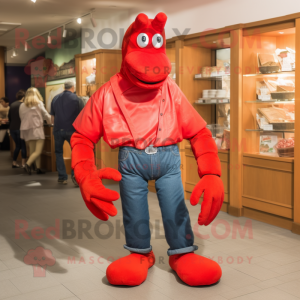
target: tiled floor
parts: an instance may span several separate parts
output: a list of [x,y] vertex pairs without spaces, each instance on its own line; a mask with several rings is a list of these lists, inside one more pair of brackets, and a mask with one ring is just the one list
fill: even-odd
[[[286,230],[244,218],[235,218],[221,212],[213,224],[207,227],[198,227],[196,221],[201,206],[193,207],[187,202],[196,237],[195,241],[199,248],[198,253],[210,257],[219,262],[223,270],[222,279],[216,286],[201,288],[185,286],[170,269],[166,252],[168,247],[162,235],[163,231],[161,217],[156,195],[149,192],[149,207],[153,226],[152,243],[157,260],[155,266],[150,269],[147,280],[140,286],[132,288],[110,286],[105,276],[105,270],[110,261],[129,253],[123,249],[124,237],[122,230],[122,214],[120,201],[115,202],[119,213],[106,224],[100,223],[86,209],[78,189],[74,188],[71,182],[66,186],[57,185],[56,174],[37,175],[27,176],[20,170],[11,169],[8,152],[0,153],[0,299],[21,300],[25,299],[36,300],[74,299],[91,300],[139,299],[144,300],[196,299],[217,300],[229,299],[258,300],[287,300],[300,299],[300,237]],[[40,247],[51,250],[56,261],[55,266],[47,266],[46,277],[33,277],[33,266],[24,264],[24,258],[28,251]],[[44,232],[54,226],[57,221],[59,239],[50,239]],[[26,239],[21,232],[19,237],[16,233],[15,228],[17,222],[21,222],[25,226]],[[83,227],[90,226],[88,239],[79,228]],[[31,232],[34,227],[40,227],[39,232]],[[71,226],[74,230],[66,230],[67,226]],[[119,186],[115,185],[110,187],[117,190]]]

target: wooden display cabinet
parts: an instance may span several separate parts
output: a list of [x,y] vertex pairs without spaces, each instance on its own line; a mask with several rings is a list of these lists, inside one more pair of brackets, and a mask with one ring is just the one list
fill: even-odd
[[[233,28],[221,28],[223,29],[196,34],[189,35],[182,37],[178,37],[175,42],[176,54],[176,81],[179,86],[189,101],[208,124],[216,124],[219,122],[223,124],[224,119],[218,118],[220,109],[220,105],[226,105],[228,110],[229,104],[220,104],[194,103],[197,99],[202,98],[202,91],[205,89],[221,89],[224,83],[224,78],[230,82],[230,75],[213,77],[195,78],[195,74],[201,74],[203,67],[217,66],[217,60],[216,51],[219,49],[231,49],[231,41],[230,30]],[[197,163],[192,152],[190,144],[187,140],[180,143],[180,147],[182,166],[182,177],[185,194],[185,199],[190,199],[191,194],[195,186],[199,181],[198,171]],[[230,173],[230,150],[219,150],[219,156],[222,167],[222,174],[221,178],[223,182],[225,191],[225,198],[222,210],[227,212],[228,208],[230,189],[229,191]],[[231,104],[231,96],[228,94],[230,101]]]
[[[243,29],[239,29],[235,34],[239,43],[237,68],[235,74],[238,79],[238,89],[234,91],[239,99],[240,105],[235,119],[242,131],[235,134],[237,153],[237,158],[242,167],[236,171],[237,178],[242,178],[238,197],[231,202],[232,209],[230,213],[236,216],[245,216],[288,229],[300,233],[299,203],[300,199],[295,197],[294,192],[300,194],[295,183],[295,165],[296,157],[279,157],[273,144],[283,138],[295,137],[295,153],[297,157],[297,143],[299,139],[297,135],[297,121],[294,129],[289,128],[281,129],[275,128],[271,130],[258,125],[257,115],[261,108],[276,108],[286,111],[294,112],[297,120],[299,106],[298,102],[299,88],[299,76],[297,68],[288,72],[281,72],[266,74],[262,74],[259,69],[258,53],[263,54],[274,54],[276,49],[284,49],[288,47],[299,53],[299,29],[298,21],[286,19],[278,23],[278,19],[250,24],[245,24]],[[295,98],[288,102],[279,102],[273,94],[271,99],[266,101],[258,100],[259,83],[269,85],[269,80],[276,81],[281,79],[295,81]],[[298,205],[298,212],[294,210]],[[267,141],[265,146],[263,140]]]
[[[111,77],[121,70],[122,54],[121,50],[111,50],[99,49],[92,52],[83,54],[79,54],[75,56],[76,71],[76,90],[78,96],[82,96],[91,97],[95,91],[99,89],[104,84],[109,81]],[[107,143],[102,138],[95,146],[95,160],[97,168],[111,167],[117,169],[118,167],[118,149],[111,149]],[[116,183],[111,180],[104,180],[105,185],[106,184]]]

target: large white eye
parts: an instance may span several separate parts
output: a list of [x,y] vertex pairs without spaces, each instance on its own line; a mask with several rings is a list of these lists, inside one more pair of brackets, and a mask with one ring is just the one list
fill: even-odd
[[155,34],[152,39],[152,43],[154,47],[158,49],[159,48],[163,45],[163,37],[159,34]]
[[149,38],[147,34],[143,33],[140,33],[137,38],[137,43],[140,48],[143,48],[147,46],[149,42]]

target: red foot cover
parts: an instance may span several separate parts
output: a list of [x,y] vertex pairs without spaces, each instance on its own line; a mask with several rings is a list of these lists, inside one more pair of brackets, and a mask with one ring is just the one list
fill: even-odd
[[129,255],[119,259],[109,265],[107,269],[106,274],[108,280],[110,284],[115,285],[120,285],[135,286],[139,285],[145,281],[148,273],[148,269],[154,265],[155,261],[155,257],[152,251],[150,253],[146,254],[132,253]]
[[219,281],[222,275],[222,271],[219,265],[214,261],[196,254],[194,253],[188,253],[186,254],[179,254],[170,256],[169,261],[170,267],[175,271],[182,281],[191,286],[200,286],[211,285]]

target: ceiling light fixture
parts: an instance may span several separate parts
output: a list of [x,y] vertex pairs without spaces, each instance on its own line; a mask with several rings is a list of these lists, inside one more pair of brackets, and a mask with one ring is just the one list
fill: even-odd
[[94,28],[98,25],[97,24],[95,20],[92,15],[92,13],[90,13],[90,19],[92,24]]
[[[62,36],[65,38],[66,36],[67,38],[67,28],[66,30],[65,26],[77,20],[77,23],[81,24],[82,20],[83,17],[90,16],[91,16],[92,19],[92,15],[91,14],[96,10],[94,9],[93,9],[88,12],[82,15],[78,18],[76,18],[69,20],[69,21],[58,26],[50,29],[50,31],[46,31],[35,36],[29,38],[26,42],[27,45],[24,45],[27,50],[24,51],[26,51],[31,48],[28,46],[28,42],[38,37],[48,34],[47,44],[51,44],[51,35],[50,37],[51,32],[59,28],[63,28]],[[22,24],[20,23],[10,23],[0,22],[0,25],[6,24],[12,25],[16,25],[16,27],[20,26]],[[95,26],[97,25],[95,21],[93,18],[94,21],[92,21],[94,27]],[[16,49],[13,47],[9,49],[6,50],[9,51]],[[36,0],[32,1],[35,2],[36,2]]]
[[284,34],[284,32],[279,32],[279,34]]
[[31,0],[31,2],[36,3],[36,0]]
[[64,24],[63,28],[63,32],[62,37],[65,38],[66,38],[67,34],[67,31]]

